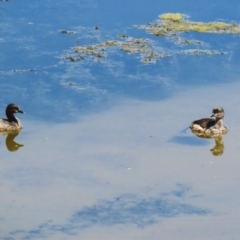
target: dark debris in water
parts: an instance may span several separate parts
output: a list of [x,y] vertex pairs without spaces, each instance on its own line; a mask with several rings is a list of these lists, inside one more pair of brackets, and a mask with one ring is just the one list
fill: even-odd
[[16,69],[12,70],[12,72],[17,73],[31,72],[34,72],[34,69],[32,68],[30,69]]
[[124,39],[128,37],[127,35],[123,34],[119,35],[118,34],[118,38],[120,38]]
[[75,32],[74,31],[70,31],[63,29],[59,30],[60,33],[65,34],[75,34]]

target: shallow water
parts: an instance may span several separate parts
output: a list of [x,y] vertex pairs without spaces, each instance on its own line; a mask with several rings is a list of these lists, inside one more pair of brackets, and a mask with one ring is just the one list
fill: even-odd
[[[221,56],[201,56],[175,55],[171,58],[162,60],[154,64],[144,65],[139,61],[139,57],[119,52],[111,54],[100,63],[86,62],[66,62],[62,60],[64,51],[75,45],[77,40],[86,44],[92,41],[91,37],[106,40],[124,32],[141,37],[148,37],[160,42],[167,49],[172,51],[183,48],[168,41],[154,37],[132,27],[133,24],[142,24],[155,19],[163,12],[174,11],[186,13],[199,21],[211,21],[221,17],[230,21],[240,21],[236,8],[228,6],[226,1],[189,4],[182,6],[170,1],[164,7],[157,1],[149,1],[154,5],[150,7],[146,0],[141,7],[135,3],[129,5],[124,0],[115,5],[105,0],[103,6],[94,1],[79,4],[75,1],[56,3],[50,1],[32,2],[27,7],[13,1],[0,2],[4,19],[1,25],[3,33],[1,44],[1,102],[2,116],[6,103],[17,102],[26,113],[19,116],[24,126],[20,134],[13,139],[8,139],[6,146],[6,135],[0,136],[0,182],[1,202],[0,239],[176,239],[238,239],[240,234],[239,227],[239,175],[239,110],[239,58],[238,35],[190,34],[192,38],[200,39],[206,42],[206,48],[227,51],[228,54]],[[211,109],[216,106],[224,107],[226,115],[224,120],[230,131],[223,139],[220,156],[214,156],[211,151],[216,145],[214,139],[203,139],[195,137],[190,130],[184,131],[194,119],[211,116]],[[76,31],[75,35],[60,35],[59,29],[64,29]],[[13,69],[31,69],[35,71],[12,72]],[[121,11],[125,10],[126,18],[120,16]],[[198,12],[203,7],[208,13]],[[97,24],[100,28],[98,33],[94,28]],[[112,11],[101,12],[107,8]],[[138,10],[139,16],[133,9]],[[213,16],[209,20],[209,13]]]

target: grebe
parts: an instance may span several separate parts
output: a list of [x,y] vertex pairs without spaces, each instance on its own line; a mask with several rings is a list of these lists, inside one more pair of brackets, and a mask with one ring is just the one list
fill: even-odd
[[17,130],[21,129],[22,127],[20,120],[15,117],[14,114],[17,113],[23,113],[22,109],[21,111],[18,105],[14,104],[9,104],[6,109],[6,113],[7,119],[0,119],[0,132],[6,131],[10,131]]
[[201,134],[210,136],[215,135],[223,135],[227,133],[228,131],[227,127],[223,125],[224,111],[222,107],[217,107],[212,110],[212,114],[211,117],[215,117],[215,119],[209,118],[205,118],[198,120],[193,121],[190,127],[193,133],[196,133],[197,135],[201,135]]

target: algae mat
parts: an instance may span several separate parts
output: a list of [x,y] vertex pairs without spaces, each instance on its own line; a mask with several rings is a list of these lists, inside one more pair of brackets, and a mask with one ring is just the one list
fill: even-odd
[[[152,23],[148,23],[144,25],[134,25],[139,29],[144,30],[156,36],[159,36],[171,38],[174,42],[181,46],[181,49],[172,50],[167,49],[159,45],[158,41],[150,38],[135,38],[122,33],[116,37],[119,39],[112,39],[105,41],[99,42],[95,44],[89,45],[76,46],[67,51],[66,49],[63,60],[70,60],[71,62],[82,61],[89,59],[94,62],[99,63],[105,58],[107,57],[107,51],[114,48],[116,53],[118,50],[134,55],[138,54],[141,62],[145,64],[154,63],[164,58],[179,54],[184,54],[193,56],[204,55],[210,56],[213,55],[220,55],[227,54],[227,52],[221,51],[214,49],[207,49],[203,42],[198,40],[183,38],[180,36],[189,32],[227,34],[240,34],[240,25],[236,23],[214,22],[199,22],[189,21],[187,15],[176,13],[166,13],[161,15],[160,15],[157,21]],[[190,49],[182,49],[185,46],[189,46],[193,45],[197,47]]]

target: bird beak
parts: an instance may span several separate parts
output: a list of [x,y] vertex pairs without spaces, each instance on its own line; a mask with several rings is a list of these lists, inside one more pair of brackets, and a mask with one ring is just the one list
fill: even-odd
[[216,115],[214,114],[213,114],[209,117],[214,117]]
[[25,113],[21,110],[18,110],[19,113]]

